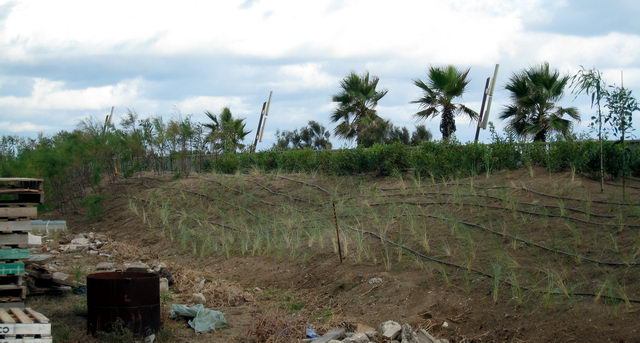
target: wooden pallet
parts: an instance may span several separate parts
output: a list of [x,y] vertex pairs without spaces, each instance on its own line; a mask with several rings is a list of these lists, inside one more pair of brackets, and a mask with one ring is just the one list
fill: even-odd
[[8,284],[6,285],[0,285],[0,302],[7,302],[22,301],[26,298],[27,294],[27,288],[24,286],[20,286],[12,284]]
[[11,221],[0,221],[0,232],[29,232],[33,231],[33,226],[31,220],[13,220]]
[[0,207],[0,218],[37,218],[37,207]]
[[10,233],[0,232],[0,246],[14,247],[17,246],[38,246],[42,244],[42,237],[40,236],[33,235],[27,232],[19,233]]
[[4,309],[0,308],[0,343],[8,342],[39,343],[52,342],[51,331],[51,324],[48,318],[42,314],[27,307],[23,309],[19,308],[12,308]]
[[27,203],[42,203],[44,200],[43,181],[42,179],[22,178],[0,178],[0,195],[7,195],[10,199],[7,200],[3,199],[2,202]]

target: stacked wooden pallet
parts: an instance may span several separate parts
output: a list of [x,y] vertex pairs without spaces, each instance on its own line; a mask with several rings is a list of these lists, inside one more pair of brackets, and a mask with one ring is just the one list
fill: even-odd
[[3,343],[52,343],[51,326],[49,319],[44,315],[29,308],[22,309],[18,308],[11,308],[7,309],[0,309],[0,342]]
[[24,260],[29,258],[29,252],[28,247],[41,244],[41,237],[31,234],[31,220],[37,217],[37,207],[44,199],[42,179],[18,178],[0,178],[0,302],[6,306],[20,306],[26,296],[26,289],[23,278],[25,273]]

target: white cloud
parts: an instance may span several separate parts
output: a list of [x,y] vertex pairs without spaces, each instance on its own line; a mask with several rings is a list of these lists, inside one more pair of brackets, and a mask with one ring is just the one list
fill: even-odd
[[44,125],[40,125],[29,122],[14,122],[0,121],[0,131],[5,131],[13,133],[35,132],[39,132],[44,131],[51,129],[51,127]]
[[55,81],[39,78],[35,78],[33,82],[32,90],[30,95],[25,97],[11,96],[0,97],[0,106],[7,107],[19,108],[27,110],[31,109],[42,110],[57,109],[80,110],[96,110],[111,106],[129,106],[141,96],[140,87],[141,80],[137,79],[129,80],[124,80],[116,84],[97,87],[90,87],[82,89],[69,89],[65,88],[65,82],[61,81]]
[[288,92],[297,91],[304,89],[319,89],[331,87],[335,87],[338,83],[340,79],[321,70],[322,66],[317,63],[306,63],[304,64],[297,64],[285,65],[278,68],[276,75],[279,79],[278,81],[268,83],[268,85],[276,90]]
[[[218,113],[225,107],[229,107],[232,113],[245,115],[251,112],[249,105],[244,97],[236,96],[222,97],[224,96],[200,96],[196,97],[187,98],[177,103],[175,106],[180,113],[189,114],[201,114],[205,111],[210,111],[214,113]],[[254,112],[259,111],[254,109]]]
[[331,0],[304,1],[290,0],[258,2],[249,8],[241,8],[241,1],[192,1],[181,2],[159,1],[118,1],[100,2],[77,0],[41,1],[17,2],[10,14],[0,35],[0,40],[5,47],[5,57],[16,59],[37,59],[39,54],[76,55],[105,53],[116,49],[122,54],[132,51],[141,50],[163,54],[190,53],[228,53],[264,57],[273,57],[314,55],[336,57],[353,57],[373,55],[398,55],[431,59],[440,62],[456,63],[463,60],[478,63],[490,63],[496,59],[501,50],[521,32],[524,11],[539,6],[538,1],[512,1],[478,0],[469,5],[465,2],[448,2],[437,0],[406,0],[402,2],[358,0],[347,2],[335,9]]

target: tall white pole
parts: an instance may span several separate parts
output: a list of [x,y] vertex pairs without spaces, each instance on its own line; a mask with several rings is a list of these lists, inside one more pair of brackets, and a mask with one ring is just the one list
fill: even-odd
[[266,126],[266,122],[268,115],[269,110],[272,97],[272,92],[271,90],[269,96],[265,110],[263,119],[260,132],[258,141],[261,142],[262,140],[263,135],[265,126]]
[[491,107],[492,99],[495,87],[497,77],[499,68],[499,64],[496,64],[494,72],[494,74],[491,80],[491,84],[487,100],[487,105],[483,115],[482,126],[481,124],[482,129],[486,129],[487,123],[488,123],[489,115]]

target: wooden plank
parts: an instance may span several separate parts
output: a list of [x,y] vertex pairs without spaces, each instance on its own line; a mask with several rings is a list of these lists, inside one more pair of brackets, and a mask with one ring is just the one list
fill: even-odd
[[0,233],[0,245],[20,245],[24,246],[29,245],[42,245],[42,240],[40,236],[33,235],[29,233]]
[[[5,338],[4,339],[16,338],[16,336],[29,336],[27,338],[35,338],[35,336],[51,336],[51,324],[25,323],[16,323],[14,324],[0,324],[0,331]],[[1,338],[0,342],[2,342]]]
[[37,207],[0,207],[0,217],[26,217],[33,218],[37,217]]
[[14,290],[18,289],[22,290],[23,288],[22,286],[14,284],[4,284],[0,285],[0,291],[5,290]]
[[7,311],[8,310],[2,309],[0,307],[0,323],[10,324],[12,323],[16,323],[16,322],[13,318]]
[[0,260],[12,260],[25,259],[29,258],[30,254],[28,249],[0,249]]
[[21,221],[0,221],[0,231],[8,232],[17,231],[23,232],[32,231],[33,225],[32,226],[32,221],[28,220],[23,220]]
[[52,337],[44,337],[40,338],[30,337],[25,337],[21,338],[8,338],[0,339],[0,343],[51,343],[53,342]]
[[38,312],[30,308],[26,308],[25,311],[39,323],[45,324],[49,323],[49,319],[41,313]]
[[8,310],[18,319],[20,323],[25,324],[32,324],[33,320],[25,313],[24,313],[22,309],[16,308],[12,308]]
[[9,182],[43,182],[43,179],[37,178],[31,178],[11,177],[3,177],[1,178],[0,179],[0,183]]
[[22,263],[6,263],[4,264],[0,264],[0,275],[11,275],[24,274],[25,270],[24,269],[24,264]]

